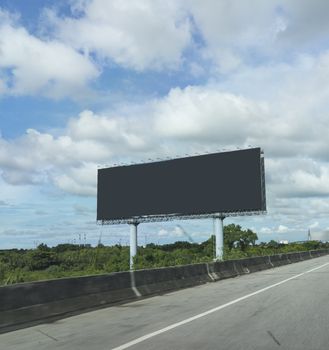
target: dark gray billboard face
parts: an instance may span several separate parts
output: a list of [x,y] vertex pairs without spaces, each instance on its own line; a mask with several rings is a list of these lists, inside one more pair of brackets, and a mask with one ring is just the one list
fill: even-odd
[[113,167],[98,170],[97,219],[102,221],[121,220],[136,218],[143,216],[164,216],[175,215],[179,216],[220,213],[266,211],[264,174],[263,161],[260,148],[245,150],[219,153],[134,165]]

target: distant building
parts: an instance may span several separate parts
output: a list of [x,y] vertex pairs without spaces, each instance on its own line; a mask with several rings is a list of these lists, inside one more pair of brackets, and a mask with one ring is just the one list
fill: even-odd
[[280,244],[285,244],[285,245],[289,244],[289,241],[287,240],[281,240],[277,242]]

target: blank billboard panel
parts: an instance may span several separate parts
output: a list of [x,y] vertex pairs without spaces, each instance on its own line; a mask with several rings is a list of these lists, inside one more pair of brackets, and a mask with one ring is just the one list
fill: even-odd
[[107,168],[98,170],[97,207],[97,220],[107,221],[116,220],[122,220],[147,216],[164,216],[175,215],[180,216],[197,215],[217,213],[266,211],[264,173],[263,160],[260,148],[250,149],[202,155],[156,162]]

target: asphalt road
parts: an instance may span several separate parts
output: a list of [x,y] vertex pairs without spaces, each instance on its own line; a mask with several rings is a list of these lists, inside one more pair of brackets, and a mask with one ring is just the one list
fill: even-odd
[[139,350],[158,349],[206,349],[213,350],[218,349],[247,350],[252,349],[329,350],[329,256],[323,257],[231,279],[187,289],[100,310],[60,320],[53,323],[40,325],[0,335],[0,350],[75,349],[79,350],[130,349]]

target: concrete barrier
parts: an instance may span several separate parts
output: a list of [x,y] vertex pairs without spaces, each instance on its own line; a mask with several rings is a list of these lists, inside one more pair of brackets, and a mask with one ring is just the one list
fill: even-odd
[[130,272],[122,272],[101,276],[91,276],[61,279],[18,284],[2,287],[0,287],[0,329],[8,327],[12,325],[18,325],[44,319],[48,317],[63,315],[68,313],[95,307],[102,305],[133,299],[136,295],[131,287]]
[[327,249],[321,249],[323,250],[319,250],[320,257],[321,256],[327,255],[329,250]]
[[8,286],[0,287],[0,333],[10,330],[24,327],[32,323],[39,323],[44,321],[67,316],[73,313],[80,313],[92,308],[96,308],[115,303],[128,301],[143,296],[158,294],[228,278],[255,272],[329,254],[329,250],[325,249],[308,252],[300,252],[219,262],[197,264],[126,272],[113,273],[105,275],[66,278],[28,283],[22,283]]
[[167,291],[180,289],[206,283],[212,281],[212,279],[208,273],[207,264],[197,264],[162,268],[142,270],[138,270],[134,272],[135,286],[140,294],[144,296],[155,294],[163,293]]
[[300,252],[300,255],[302,260],[306,260],[311,259],[310,252],[308,251],[304,252]]
[[310,254],[312,258],[319,257],[321,256],[319,252],[320,251],[315,250],[311,250],[310,253]]
[[215,280],[217,280],[235,277],[241,274],[237,269],[236,262],[236,260],[226,260],[228,261],[218,262],[214,262],[210,264],[210,269],[213,273],[215,277]]
[[290,262],[293,263],[298,262],[302,260],[299,252],[294,252],[292,253],[287,253],[288,260],[292,261]]
[[277,267],[285,265],[291,262],[289,260],[288,262],[287,255],[285,254],[276,254],[278,255],[273,255],[269,257],[270,260],[274,267]]
[[268,269],[273,267],[270,262],[269,258],[265,256],[261,257],[258,257],[243,259],[237,261],[236,263],[237,265],[241,265],[242,269],[245,273],[251,273]]

